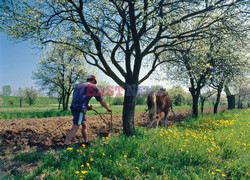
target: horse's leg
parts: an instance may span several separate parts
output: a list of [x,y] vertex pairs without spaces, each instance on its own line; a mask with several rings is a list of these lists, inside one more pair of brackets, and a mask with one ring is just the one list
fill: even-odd
[[169,112],[169,108],[166,112],[165,110],[165,115],[163,120],[164,128],[167,120],[167,116]]
[[158,116],[155,118],[159,119],[157,120],[157,124],[156,128],[158,128],[159,123],[161,119],[163,112],[164,111],[160,111],[160,113],[156,115]]

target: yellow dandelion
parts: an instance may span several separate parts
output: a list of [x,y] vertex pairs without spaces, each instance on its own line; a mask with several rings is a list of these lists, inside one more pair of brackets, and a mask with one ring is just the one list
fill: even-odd
[[86,171],[81,171],[81,174],[86,174],[88,172]]
[[150,176],[151,175],[147,175],[145,176],[149,178]]
[[81,165],[81,167],[84,167],[84,165]]
[[154,169],[154,167],[151,167],[151,169]]
[[140,168],[136,167],[134,168],[138,170]]
[[86,163],[86,166],[90,166],[90,164],[88,163]]
[[79,174],[79,171],[76,171],[75,174]]
[[222,171],[218,169],[214,170],[217,172],[221,172]]
[[93,158],[91,158],[90,161],[93,161]]
[[68,147],[67,150],[72,150],[72,148],[70,147]]
[[212,174],[215,174],[213,171]]
[[204,169],[200,167],[199,169],[203,170]]
[[105,178],[104,176],[103,180],[107,180],[106,176]]
[[103,156],[105,156],[105,153],[103,153]]
[[124,155],[125,159],[127,156],[128,155]]
[[226,177],[226,175],[224,174],[221,175],[224,177]]
[[119,164],[117,165],[121,166],[123,165]]

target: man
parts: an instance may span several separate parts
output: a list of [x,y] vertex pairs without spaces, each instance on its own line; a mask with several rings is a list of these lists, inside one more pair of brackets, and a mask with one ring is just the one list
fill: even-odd
[[89,100],[94,96],[95,97],[97,101],[99,101],[102,106],[106,108],[108,112],[112,112],[112,111],[107,105],[100,92],[97,88],[96,86],[97,82],[95,77],[96,76],[92,75],[87,77],[87,81],[83,83],[78,84],[74,89],[72,102],[70,107],[73,115],[73,124],[72,128],[68,133],[65,140],[64,145],[68,146],[69,143],[75,135],[81,124],[82,126],[82,134],[86,145],[89,145],[88,138],[87,129],[87,125],[85,117],[86,111],[92,109],[92,107],[88,105]]

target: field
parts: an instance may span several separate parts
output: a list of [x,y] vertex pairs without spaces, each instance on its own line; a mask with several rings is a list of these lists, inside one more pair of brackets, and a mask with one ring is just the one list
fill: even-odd
[[[112,117],[113,123],[113,130],[110,137],[98,140],[97,132],[108,127],[98,115],[90,114],[87,117],[90,131],[89,134],[93,144],[88,148],[82,148],[82,138],[79,131],[72,143],[72,148],[64,149],[61,146],[66,134],[71,127],[71,116],[40,118],[35,118],[0,120],[1,136],[1,169],[2,179],[114,179],[225,179],[249,179],[249,159],[248,155],[249,145],[249,110],[243,110],[227,111],[221,114],[215,115],[206,115],[197,119],[188,118],[182,120],[190,114],[191,109],[175,109],[176,120],[171,112],[169,116],[168,127],[155,129],[148,129],[147,113],[142,117],[145,108],[139,107],[135,116],[135,122],[137,133],[134,137],[130,138],[118,134],[122,129],[122,123],[121,114],[114,113]],[[106,121],[110,120],[110,115],[101,114]],[[211,113],[213,108],[205,108],[206,113]],[[226,107],[220,107],[220,112],[226,110]],[[55,129],[64,122],[60,128]],[[56,129],[53,133],[48,133]]]

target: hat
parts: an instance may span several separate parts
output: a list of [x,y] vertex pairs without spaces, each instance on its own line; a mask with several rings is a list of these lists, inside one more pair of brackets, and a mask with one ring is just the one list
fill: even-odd
[[96,77],[93,75],[89,75],[88,77],[87,75],[87,80],[94,80],[94,84],[97,84]]
[[93,75],[89,75],[88,77],[87,75],[87,80],[96,80],[95,76]]

